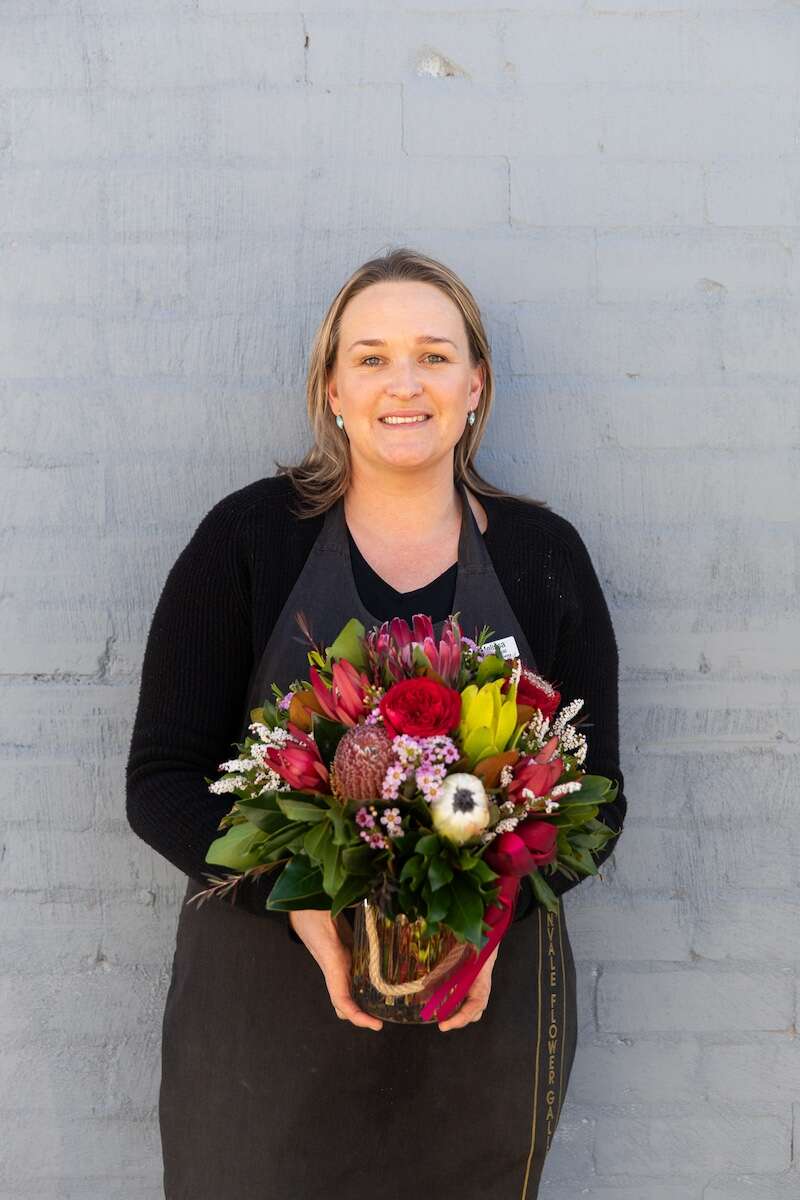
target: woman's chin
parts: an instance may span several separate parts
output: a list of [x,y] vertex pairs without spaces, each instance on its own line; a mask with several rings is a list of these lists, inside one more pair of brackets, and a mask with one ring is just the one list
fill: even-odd
[[379,463],[383,463],[387,468],[400,469],[412,469],[424,467],[430,465],[436,461],[436,456],[430,452],[430,448],[399,447],[393,450],[388,450],[383,446],[376,453],[376,458]]

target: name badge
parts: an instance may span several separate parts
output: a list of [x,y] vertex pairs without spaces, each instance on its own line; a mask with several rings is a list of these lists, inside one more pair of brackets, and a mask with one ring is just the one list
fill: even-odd
[[491,646],[495,653],[504,659],[519,658],[519,652],[515,638],[511,636],[506,637],[492,642],[485,643],[486,646]]

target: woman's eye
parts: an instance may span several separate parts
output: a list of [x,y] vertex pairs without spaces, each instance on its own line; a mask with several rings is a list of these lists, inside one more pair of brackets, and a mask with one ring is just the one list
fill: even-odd
[[[379,361],[379,356],[371,355],[361,360],[361,365],[369,364],[370,360]],[[430,358],[437,358],[443,361],[447,361],[445,357],[434,352],[432,352],[424,357]]]

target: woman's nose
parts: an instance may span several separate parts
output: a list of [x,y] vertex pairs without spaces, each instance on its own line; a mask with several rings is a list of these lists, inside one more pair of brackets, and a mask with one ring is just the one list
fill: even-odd
[[395,392],[407,391],[415,395],[420,386],[418,365],[412,361],[410,362],[396,364],[391,373],[390,382],[391,390]]

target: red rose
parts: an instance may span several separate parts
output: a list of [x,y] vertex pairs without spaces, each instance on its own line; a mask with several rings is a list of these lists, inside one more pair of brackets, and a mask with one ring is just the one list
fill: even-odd
[[485,861],[497,874],[521,877],[554,860],[557,853],[556,843],[558,831],[556,826],[543,820],[529,818],[518,825],[514,831],[501,834],[494,839],[484,854]]
[[401,734],[419,738],[447,734],[461,723],[461,697],[459,692],[425,676],[402,680],[392,685],[380,700],[379,706],[386,730],[391,738]]

